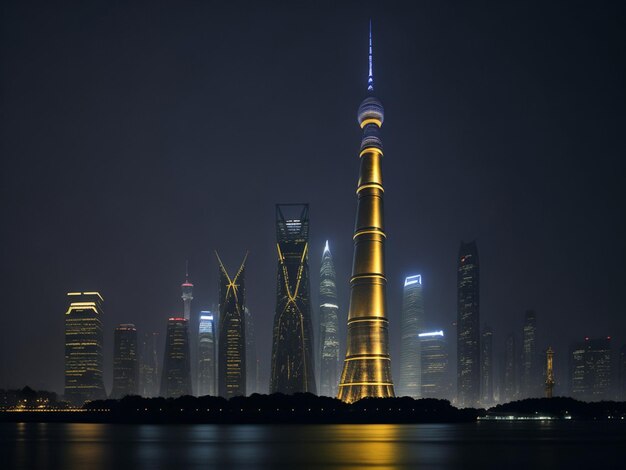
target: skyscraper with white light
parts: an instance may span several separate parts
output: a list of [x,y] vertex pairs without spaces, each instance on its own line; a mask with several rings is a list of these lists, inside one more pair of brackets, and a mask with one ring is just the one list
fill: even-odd
[[337,296],[335,268],[328,241],[326,241],[322,256],[320,271],[319,322],[319,352],[318,359],[320,363],[320,384],[319,395],[335,397],[337,393],[339,376],[339,310]]
[[401,396],[408,396],[415,398],[421,398],[421,344],[419,336],[421,324],[424,320],[424,311],[422,287],[422,276],[418,274],[406,278],[404,282],[401,328],[400,373],[396,387],[396,395]]
[[208,395],[215,396],[217,393],[216,380],[217,382],[217,364],[216,323],[213,315],[211,311],[201,311],[199,321],[198,344],[198,353],[197,380],[198,396],[203,396]]
[[448,352],[443,330],[420,333],[419,338],[421,350],[421,397],[426,398],[449,399],[449,392]]

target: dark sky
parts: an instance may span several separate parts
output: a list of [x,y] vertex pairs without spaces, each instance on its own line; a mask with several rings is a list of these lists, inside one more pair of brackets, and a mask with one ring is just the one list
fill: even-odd
[[248,250],[247,302],[255,317],[264,377],[268,375],[276,276],[274,203],[310,202],[312,291],[318,290],[317,275],[324,239],[329,239],[336,260],[341,308],[347,310],[360,133],[355,112],[366,91],[367,20],[374,20],[376,93],[387,109],[384,127],[388,288],[392,359],[398,355],[401,290],[405,275],[423,274],[427,322],[450,331],[456,315],[456,257],[460,240],[478,240],[481,266],[481,321],[494,327],[497,357],[510,330],[520,333],[525,309],[537,310],[541,347],[555,346],[557,375],[564,379],[568,343],[584,336],[613,336],[615,347],[626,342],[625,284],[626,114],[626,14],[623,2],[279,2],[62,2],[1,2],[0,60],[1,250],[0,386],[31,386],[63,390],[63,326],[67,291],[98,290],[105,296],[105,384],[110,391],[113,329],[120,322],[135,322],[141,331],[164,331],[167,316],[181,312],[180,289],[187,257],[195,290],[194,310],[217,302],[217,266],[211,251],[217,249],[233,271]]

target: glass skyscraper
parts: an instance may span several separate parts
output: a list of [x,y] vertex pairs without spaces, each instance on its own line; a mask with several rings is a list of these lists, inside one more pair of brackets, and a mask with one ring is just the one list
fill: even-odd
[[409,396],[416,399],[421,397],[421,376],[421,343],[419,335],[424,316],[424,311],[422,287],[422,278],[420,274],[406,277],[404,283],[401,325],[400,373],[396,388],[396,395],[401,396]]
[[485,327],[482,332],[481,345],[481,406],[488,406],[492,404],[494,399],[494,381],[493,332],[491,328]]
[[70,304],[65,314],[65,399],[76,405],[81,405],[86,401],[107,398],[103,382],[103,362],[102,347],[103,339],[101,318],[103,313],[102,306],[104,298],[97,292],[71,292],[67,294]]
[[517,368],[517,352],[514,332],[507,336],[505,344],[504,365],[502,384],[502,396],[501,398],[503,402],[510,402],[518,399]]
[[536,331],[536,315],[534,311],[530,310],[525,313],[523,332],[522,357],[521,386],[521,398],[529,398],[542,396],[543,384],[539,357],[537,348]]
[[457,280],[458,292],[457,335],[457,404],[462,407],[473,407],[478,406],[480,395],[480,329],[479,306],[479,266],[478,253],[476,241],[468,243],[461,242],[458,258]]
[[149,332],[142,334],[140,365],[140,394],[144,397],[156,397],[159,393],[159,365],[157,345],[159,333],[153,332]]
[[333,259],[327,240],[322,255],[320,271],[319,344],[320,378],[319,395],[333,397],[337,396],[339,376],[339,311],[336,284],[336,277]]
[[215,396],[217,392],[216,382],[218,377],[216,373],[217,367],[216,331],[214,316],[210,311],[201,311],[200,316],[198,338],[198,365],[197,370],[198,396],[203,396],[208,395]]
[[120,324],[114,331],[113,384],[111,394],[111,398],[122,398],[127,395],[137,395],[139,392],[139,369],[138,365],[139,361],[137,345],[137,330],[133,324]]
[[188,321],[181,317],[173,317],[168,319],[166,336],[165,353],[163,364],[163,370],[160,395],[166,398],[192,394],[190,364],[190,353]]
[[449,398],[448,352],[443,330],[421,333],[418,335],[420,343],[421,349],[420,359],[421,361],[421,398],[430,398],[445,399]]
[[276,308],[273,330],[273,340],[270,385],[270,393],[278,393],[291,394],[305,392],[316,393],[315,375],[310,298],[310,288],[308,258],[309,214],[309,204],[278,204],[276,208],[276,222],[278,265],[278,278]]
[[570,352],[570,393],[573,398],[586,401],[593,401],[608,400],[612,398],[611,380],[612,370],[610,337],[595,339],[585,338],[584,342],[573,345]]
[[248,307],[245,307],[246,351],[246,387],[247,395],[260,392],[259,387],[259,369],[260,361],[257,353],[254,320],[252,315]]
[[219,256],[216,251],[219,268],[219,324],[218,333],[219,337],[218,344],[218,387],[219,395],[227,399],[236,396],[246,396],[246,377],[247,373],[246,362],[245,293],[245,265],[247,257],[247,252],[234,278],[229,275]]

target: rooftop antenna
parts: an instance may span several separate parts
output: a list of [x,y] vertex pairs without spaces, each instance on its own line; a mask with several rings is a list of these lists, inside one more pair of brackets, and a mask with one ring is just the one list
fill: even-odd
[[373,92],[374,88],[373,73],[373,63],[372,40],[372,23],[370,18],[369,27],[369,65],[368,84],[368,88],[367,88],[369,92]]

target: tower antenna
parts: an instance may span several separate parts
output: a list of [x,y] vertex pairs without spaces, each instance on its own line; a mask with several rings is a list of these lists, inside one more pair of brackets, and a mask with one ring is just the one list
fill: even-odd
[[369,92],[373,92],[374,88],[373,73],[373,62],[372,39],[372,23],[370,18],[369,27],[369,65],[368,84],[368,88],[367,88]]

